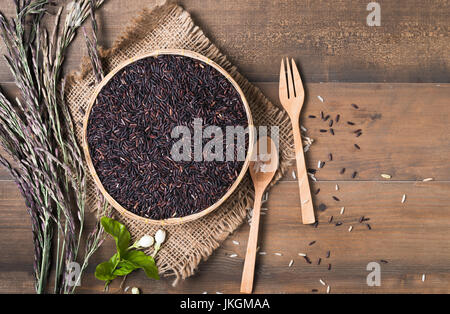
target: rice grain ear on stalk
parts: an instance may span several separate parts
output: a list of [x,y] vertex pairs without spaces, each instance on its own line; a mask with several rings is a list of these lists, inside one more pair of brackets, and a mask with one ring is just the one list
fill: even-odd
[[[4,156],[0,156],[0,163],[9,170],[24,198],[27,210],[30,215],[34,246],[34,272],[36,293],[47,293],[50,264],[54,266],[55,272],[54,293],[73,293],[90,258],[103,241],[103,230],[99,224],[87,237],[85,253],[82,257],[78,255],[84,229],[86,190],[86,176],[83,166],[83,156],[75,136],[70,112],[64,101],[64,80],[62,76],[62,68],[67,48],[75,37],[77,29],[90,14],[93,16],[94,9],[102,4],[104,0],[74,0],[66,12],[64,24],[60,26],[60,20],[63,10],[59,9],[55,17],[55,24],[50,36],[47,28],[41,25],[49,4],[48,0],[24,0],[15,2],[17,15],[9,19],[0,13],[0,27],[1,35],[6,47],[5,58],[21,95],[13,101],[7,98],[0,88],[0,143],[4,151],[12,158],[13,162],[9,163]],[[79,276],[71,279],[65,273],[74,261],[81,264]],[[99,214],[108,212],[108,206],[104,201],[100,206]]]

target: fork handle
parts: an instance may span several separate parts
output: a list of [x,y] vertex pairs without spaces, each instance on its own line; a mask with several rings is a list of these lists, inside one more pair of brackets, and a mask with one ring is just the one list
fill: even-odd
[[295,149],[296,162],[297,166],[297,177],[299,186],[299,190],[301,206],[302,220],[303,224],[311,224],[315,222],[314,210],[311,195],[307,172],[305,162],[303,146],[299,125],[298,118],[292,120],[293,130]]

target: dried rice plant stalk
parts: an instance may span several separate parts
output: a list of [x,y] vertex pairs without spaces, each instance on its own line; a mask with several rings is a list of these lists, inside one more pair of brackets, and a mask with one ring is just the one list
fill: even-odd
[[[60,30],[60,20],[62,8],[58,10],[52,35],[48,35],[47,29],[41,27],[42,18],[48,13],[49,0],[15,0],[16,8],[16,16],[8,20],[0,13],[0,28],[7,51],[5,58],[20,90],[20,98],[16,98],[14,103],[0,91],[0,144],[13,160],[13,164],[0,155],[0,163],[9,170],[25,199],[27,209],[31,217],[33,238],[35,250],[34,268],[36,293],[46,293],[50,266],[53,262],[55,269],[54,293],[73,293],[90,257],[103,242],[103,229],[98,225],[89,235],[86,242],[86,251],[82,259],[81,271],[74,281],[65,274],[77,260],[84,229],[86,190],[86,175],[83,165],[83,156],[76,139],[70,113],[64,102],[64,81],[60,74],[67,48],[75,37],[77,30],[93,10],[102,4],[104,0],[75,0],[68,5],[64,24]],[[101,215],[109,211],[107,204],[103,202],[99,206]],[[50,256],[53,249],[56,256]]]

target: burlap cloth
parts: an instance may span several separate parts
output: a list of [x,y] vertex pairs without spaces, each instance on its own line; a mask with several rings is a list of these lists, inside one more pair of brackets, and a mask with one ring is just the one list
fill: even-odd
[[[292,132],[287,114],[275,106],[254,86],[245,79],[227,59],[209,40],[193,22],[189,14],[179,6],[172,4],[157,7],[151,10],[144,10],[141,14],[115,43],[111,49],[102,52],[105,74],[125,60],[157,49],[178,48],[195,51],[211,59],[224,68],[238,83],[245,94],[252,112],[255,125],[279,126],[280,144],[280,166],[272,184],[280,179],[293,157]],[[248,173],[235,191],[224,204],[208,215],[198,220],[178,225],[168,225],[163,227],[168,233],[167,239],[157,257],[157,263],[161,275],[176,275],[175,284],[179,278],[185,279],[193,274],[201,260],[206,260],[227,236],[234,231],[242,224],[253,201],[253,187]],[[67,79],[66,90],[66,100],[74,119],[78,139],[81,144],[83,116],[95,86],[95,81],[89,61],[85,60],[82,64],[80,72],[71,74]],[[116,218],[126,225],[134,238],[138,238],[145,234],[154,234],[159,227],[125,217],[116,211]],[[91,177],[88,182],[87,208],[94,210],[98,203],[98,192]]]

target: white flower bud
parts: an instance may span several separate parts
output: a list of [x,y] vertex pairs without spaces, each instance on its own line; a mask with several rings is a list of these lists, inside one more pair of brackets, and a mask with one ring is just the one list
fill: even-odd
[[141,237],[137,243],[137,246],[143,248],[147,248],[151,247],[154,243],[154,238],[152,236],[148,235],[143,235],[145,236]]
[[140,292],[139,288],[135,287],[134,286],[131,290],[132,294],[140,294]]
[[161,229],[157,231],[155,235],[155,239],[156,243],[158,246],[164,242],[165,241],[166,233],[164,230]]

